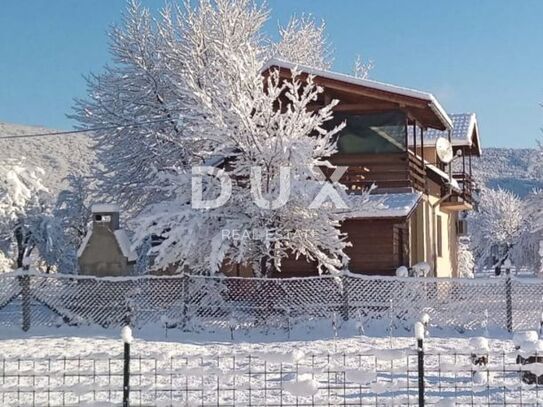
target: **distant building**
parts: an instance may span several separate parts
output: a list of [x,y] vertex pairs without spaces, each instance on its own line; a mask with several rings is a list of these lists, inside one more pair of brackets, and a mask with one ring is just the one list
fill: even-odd
[[107,276],[124,276],[132,274],[137,258],[136,253],[132,251],[130,241],[125,230],[120,229],[119,222],[120,209],[117,205],[105,204],[96,204],[92,206],[92,226],[86,236],[78,252],[78,259],[81,275],[90,275],[102,277]]

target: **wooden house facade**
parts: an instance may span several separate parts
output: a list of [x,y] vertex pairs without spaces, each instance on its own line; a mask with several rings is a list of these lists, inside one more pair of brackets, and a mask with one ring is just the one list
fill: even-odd
[[[425,261],[431,268],[430,276],[453,277],[457,275],[457,238],[466,229],[462,219],[464,213],[473,209],[474,184],[471,169],[471,159],[481,154],[477,122],[474,114],[448,115],[434,96],[428,93],[301,66],[278,60],[271,60],[263,71],[278,70],[287,81],[291,76],[291,68],[301,72],[301,77],[312,75],[315,83],[325,89],[313,108],[318,109],[334,99],[340,100],[335,108],[333,125],[344,121],[347,125],[338,136],[338,152],[330,159],[333,164],[349,167],[341,180],[353,196],[374,184],[376,188],[369,197],[384,202],[380,211],[353,210],[351,215],[344,219],[342,227],[353,247],[346,249],[350,259],[349,270],[354,273],[393,275],[399,266],[411,267]],[[278,278],[316,275],[316,266],[304,259],[288,259],[283,261],[281,272],[274,273]],[[436,154],[435,141],[444,136],[452,145],[456,158],[450,163],[441,162]],[[248,270],[238,267],[228,269],[227,274],[244,276],[252,274]]]

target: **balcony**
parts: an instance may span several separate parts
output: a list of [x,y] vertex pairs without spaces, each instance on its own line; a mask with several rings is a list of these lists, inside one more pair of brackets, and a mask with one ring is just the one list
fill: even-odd
[[474,200],[475,183],[471,175],[461,171],[452,173],[453,180],[456,181],[457,187],[452,188],[446,193],[450,193],[450,197],[442,204],[443,207],[452,210],[473,210]]
[[331,161],[334,165],[349,167],[340,181],[351,191],[359,191],[368,188],[373,184],[383,192],[410,187],[421,191],[425,191],[425,170],[422,162],[420,158],[411,153],[404,152],[400,153],[376,154],[338,154],[332,157]]

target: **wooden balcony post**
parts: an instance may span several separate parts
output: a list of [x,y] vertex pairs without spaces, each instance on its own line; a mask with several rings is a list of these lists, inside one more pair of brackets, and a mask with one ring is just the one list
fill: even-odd
[[416,141],[417,137],[416,130],[416,121],[414,121],[413,126],[413,140],[414,152],[416,156],[417,154],[417,145]]
[[424,129],[421,125],[421,156],[423,165],[423,169],[425,169],[424,151]]

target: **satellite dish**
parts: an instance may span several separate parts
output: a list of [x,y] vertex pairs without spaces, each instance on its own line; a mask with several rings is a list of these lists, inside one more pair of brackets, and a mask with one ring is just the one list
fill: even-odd
[[441,162],[448,164],[453,160],[454,156],[452,146],[450,142],[444,137],[439,137],[436,141],[435,146],[437,155]]

